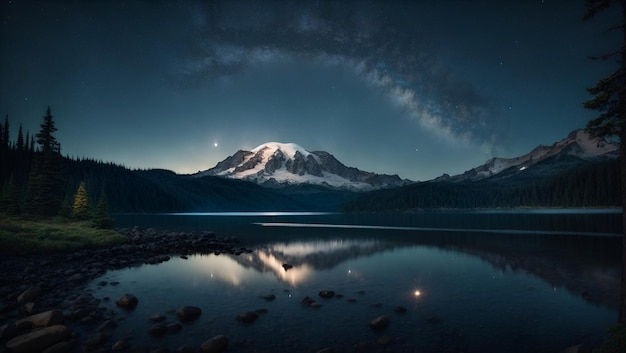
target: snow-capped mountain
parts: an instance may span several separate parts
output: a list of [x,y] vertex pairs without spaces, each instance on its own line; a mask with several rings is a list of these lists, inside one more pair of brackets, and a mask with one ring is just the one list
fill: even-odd
[[250,151],[240,150],[231,156],[220,162],[214,167],[205,171],[195,174],[195,176],[215,176],[252,181],[265,186],[277,186],[307,184],[320,185],[336,189],[363,191],[401,186],[408,184],[409,180],[403,180],[396,175],[386,175],[367,172],[351,167],[347,167],[328,152],[320,151],[310,152],[297,144],[291,143],[267,142]]
[[548,172],[550,167],[547,162],[553,164],[566,163],[570,164],[616,158],[619,156],[618,144],[593,137],[581,128],[572,132],[564,139],[550,146],[540,145],[527,154],[514,158],[492,158],[482,165],[467,171],[463,174],[452,176],[445,174],[439,177],[434,181],[450,181],[454,182],[471,180],[475,181],[498,176],[502,177],[537,171],[541,166],[541,172]]

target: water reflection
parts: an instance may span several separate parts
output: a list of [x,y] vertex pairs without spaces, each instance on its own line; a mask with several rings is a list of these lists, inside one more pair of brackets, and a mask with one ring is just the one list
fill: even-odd
[[[482,234],[472,233],[452,234],[443,232],[437,233],[420,234],[409,241],[405,238],[393,233],[380,234],[376,240],[358,239],[320,239],[304,241],[282,242],[260,245],[254,253],[244,256],[236,257],[235,261],[244,267],[253,268],[259,272],[271,271],[278,280],[293,285],[298,285],[308,281],[314,272],[335,268],[348,261],[384,252],[392,252],[406,247],[432,246],[448,251],[458,252],[479,258],[501,272],[523,272],[541,278],[553,288],[563,288],[588,301],[617,309],[620,277],[619,267],[620,259],[618,238],[609,238],[574,236],[549,236],[537,234]],[[294,266],[287,271],[282,266],[286,263]],[[348,269],[348,275],[353,275],[352,270]]]

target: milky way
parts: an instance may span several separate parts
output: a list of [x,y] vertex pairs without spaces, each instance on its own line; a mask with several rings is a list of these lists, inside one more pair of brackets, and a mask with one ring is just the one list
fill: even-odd
[[583,21],[584,1],[449,1],[148,1],[90,2],[6,1],[0,4],[0,113],[10,116],[14,137],[21,122],[32,134],[49,104],[57,121],[58,135],[64,154],[120,163],[133,168],[167,168],[183,174],[210,168],[239,149],[250,149],[269,141],[297,143],[308,149],[329,151],[345,164],[366,170],[424,181],[444,173],[459,174],[495,156],[512,157],[526,153],[539,144],[551,144],[584,125],[596,113],[584,110],[581,103],[590,98],[585,89],[615,68],[615,61],[590,61],[587,57],[614,50],[620,36],[606,31],[620,16],[608,13],[589,21]]

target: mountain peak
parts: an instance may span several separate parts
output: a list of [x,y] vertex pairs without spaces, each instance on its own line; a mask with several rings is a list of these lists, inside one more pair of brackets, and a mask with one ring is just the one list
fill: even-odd
[[195,175],[199,177],[209,175],[251,181],[261,185],[277,187],[288,185],[310,184],[323,186],[335,189],[362,191],[406,185],[411,181],[401,179],[396,175],[376,174],[345,166],[329,153],[322,151],[309,151],[297,144],[293,143],[267,142],[256,147],[250,151],[240,150],[219,163],[214,167]]
[[[462,174],[450,177],[445,175],[434,180],[439,181],[453,181],[480,180],[492,177],[498,175],[510,175],[521,172],[527,173],[532,167],[549,160],[577,160],[581,162],[586,162],[605,159],[617,158],[618,154],[618,144],[599,138],[592,136],[583,129],[579,129],[573,131],[565,138],[549,146],[539,145],[530,152],[524,155],[513,158],[502,158],[494,157],[490,159],[482,165],[471,169]],[[572,163],[568,162],[561,161],[564,163]]]
[[266,149],[272,153],[279,150],[283,153],[289,158],[294,158],[296,152],[300,152],[305,158],[311,153],[305,149],[301,146],[297,144],[293,143],[269,142],[260,145],[249,151],[255,154],[264,149]]

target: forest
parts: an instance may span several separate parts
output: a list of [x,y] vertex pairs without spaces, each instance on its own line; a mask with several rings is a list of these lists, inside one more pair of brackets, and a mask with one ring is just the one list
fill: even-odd
[[431,181],[412,184],[405,187],[361,193],[333,190],[318,186],[304,185],[279,188],[267,188],[249,182],[213,177],[196,177],[159,169],[132,170],[118,164],[90,159],[72,159],[61,154],[61,145],[54,136],[56,129],[49,108],[37,134],[22,131],[21,124],[16,139],[10,137],[10,122],[7,115],[0,127],[0,212],[17,215],[85,217],[88,213],[106,223],[109,213],[202,212],[239,211],[285,211],[372,212],[420,209],[514,208],[523,207],[600,207],[620,205],[619,163],[616,159],[593,163],[571,160],[551,163],[550,168],[537,166],[535,174],[495,178],[471,182],[459,182]]
[[531,207],[620,207],[620,188],[619,177],[620,169],[618,160],[609,160],[595,163],[579,163],[552,175],[537,175],[533,177],[498,179],[487,179],[479,181],[451,182],[428,181],[390,190],[382,190],[366,193],[343,205],[340,210],[344,212],[370,212],[424,209],[514,208]]

